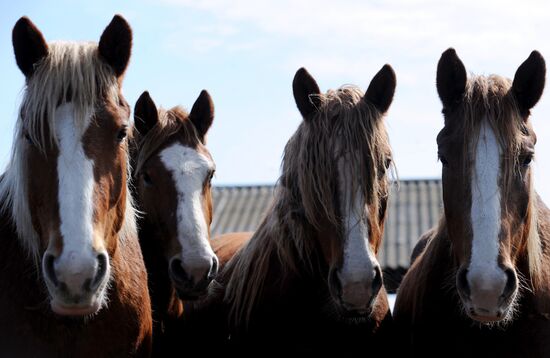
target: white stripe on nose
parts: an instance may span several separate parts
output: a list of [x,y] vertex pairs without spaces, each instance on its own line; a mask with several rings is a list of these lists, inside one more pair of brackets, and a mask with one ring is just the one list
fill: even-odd
[[70,103],[66,103],[59,106],[56,111],[56,133],[59,143],[59,155],[57,161],[58,185],[58,195],[60,226],[60,232],[63,239],[63,249],[61,254],[55,262],[55,268],[59,278],[67,284],[76,292],[80,291],[85,280],[92,279],[96,271],[96,254],[93,247],[93,205],[94,183],[93,162],[85,154],[82,141],[82,136],[90,122],[82,123],[83,128],[78,127],[74,117],[74,106]]
[[209,158],[192,148],[176,143],[163,150],[160,154],[161,161],[171,174],[175,184],[178,195],[177,203],[178,239],[182,249],[181,257],[182,265],[187,274],[194,275],[193,279],[197,282],[207,275],[211,267],[215,255],[209,243],[208,226],[206,221],[202,199],[203,185],[209,171],[214,165]]
[[375,267],[379,265],[370,247],[368,232],[367,209],[364,204],[365,201],[358,188],[354,189],[352,183],[352,175],[349,165],[345,165],[347,158],[343,157],[338,161],[341,211],[343,217],[344,235],[344,247],[342,269],[337,273],[342,289],[342,301],[347,305],[353,308],[360,309],[366,308],[373,294],[373,281],[376,275]]
[[503,270],[498,266],[499,246],[499,236],[501,225],[501,204],[499,183],[501,148],[494,131],[489,124],[487,119],[483,119],[480,129],[479,138],[475,147],[475,163],[471,181],[472,200],[471,205],[471,220],[473,236],[470,263],[467,276],[470,287],[472,301],[485,305],[497,305],[498,298],[502,293],[506,284],[506,276]]

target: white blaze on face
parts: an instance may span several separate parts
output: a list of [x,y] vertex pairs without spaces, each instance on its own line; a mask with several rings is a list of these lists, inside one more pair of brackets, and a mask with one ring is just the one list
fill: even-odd
[[372,284],[374,277],[374,269],[378,264],[375,256],[370,247],[368,234],[367,207],[364,205],[365,201],[358,187],[354,194],[352,183],[352,175],[349,162],[350,158],[342,157],[338,160],[339,176],[339,182],[341,213],[343,217],[344,237],[344,241],[343,260],[342,267],[338,275],[342,286],[342,298],[344,302],[359,306],[367,304],[372,292]]
[[471,206],[471,220],[473,236],[470,263],[467,276],[471,291],[471,300],[487,307],[493,307],[497,305],[498,296],[503,292],[506,281],[506,276],[503,270],[498,266],[499,246],[499,235],[501,227],[501,209],[499,181],[501,149],[495,134],[488,121],[484,119],[481,126],[478,140],[475,146],[475,162],[471,182],[472,199]]
[[214,164],[209,158],[192,148],[176,143],[161,151],[160,156],[162,163],[171,174],[178,194],[177,203],[177,230],[178,240],[182,249],[182,260],[184,268],[188,273],[192,272],[197,268],[209,268],[215,255],[209,243],[209,236],[202,199],[204,182],[209,172],[214,168]]
[[94,277],[97,266],[96,258],[97,254],[93,248],[93,238],[94,232],[93,225],[94,163],[85,155],[82,140],[82,134],[89,125],[89,121],[84,124],[84,128],[78,128],[74,116],[74,106],[70,103],[65,103],[57,108],[55,118],[59,155],[57,161],[59,214],[60,222],[60,232],[63,239],[63,249],[61,254],[55,262],[55,268],[59,279],[75,290],[80,290],[84,280]]

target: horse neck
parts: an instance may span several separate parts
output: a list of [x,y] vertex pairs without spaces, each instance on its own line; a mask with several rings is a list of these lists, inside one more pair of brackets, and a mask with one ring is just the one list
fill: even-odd
[[[285,208],[274,205],[273,209],[268,214],[250,241],[256,241],[255,250],[252,255],[255,259],[269,254],[269,269],[266,274],[266,282],[279,282],[281,289],[273,286],[273,292],[266,292],[265,296],[269,299],[278,296],[291,294],[296,290],[300,290],[306,287],[313,287],[326,288],[324,280],[328,275],[328,270],[322,259],[321,250],[317,243],[316,233],[314,229],[304,221],[286,219],[287,213]],[[296,237],[300,237],[310,248],[300,248],[296,241]],[[236,255],[243,255],[246,250],[241,250]]]
[[178,319],[183,313],[184,302],[178,298],[176,291],[169,277],[168,264],[162,249],[158,243],[161,238],[162,233],[158,230],[158,225],[148,220],[147,214],[141,214],[143,215],[139,220],[139,231],[138,233],[140,246],[142,252],[147,273],[153,311],[156,316],[155,321],[166,319]]

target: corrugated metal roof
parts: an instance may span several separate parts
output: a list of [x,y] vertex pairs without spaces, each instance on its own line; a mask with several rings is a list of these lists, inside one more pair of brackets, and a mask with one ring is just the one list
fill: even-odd
[[[436,224],[440,217],[442,205],[441,186],[440,180],[434,179],[426,180],[401,180],[398,187],[394,185],[389,199],[388,216],[386,223],[383,245],[379,255],[379,260],[382,267],[391,269],[408,267],[410,254],[420,235]],[[255,231],[272,203],[274,186],[269,185],[261,186],[213,186],[214,217],[211,229],[214,236],[229,232],[246,231]]]

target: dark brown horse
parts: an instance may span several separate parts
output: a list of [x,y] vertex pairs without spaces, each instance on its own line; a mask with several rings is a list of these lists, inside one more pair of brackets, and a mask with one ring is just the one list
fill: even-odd
[[132,149],[136,195],[139,209],[142,213],[139,223],[139,237],[148,273],[154,316],[154,356],[164,356],[181,348],[184,303],[188,300],[195,300],[206,294],[208,286],[217,273],[218,260],[210,245],[210,225],[212,221],[212,206],[211,181],[216,167],[205,145],[205,137],[214,119],[214,107],[208,92],[202,91],[189,113],[178,106],[169,110],[158,109],[148,93],[144,92],[138,100],[134,109],[135,127]]
[[[362,347],[370,352],[378,349],[376,335],[391,321],[386,294],[382,285],[381,269],[375,257],[382,238],[389,187],[388,171],[391,165],[391,153],[383,118],[392,101],[396,83],[394,71],[387,64],[376,74],[365,94],[356,86],[348,86],[322,94],[316,82],[304,68],[297,72],[293,83],[294,97],[304,120],[286,146],[282,168],[273,206],[254,235],[226,266],[216,283],[207,302],[193,319],[199,324],[201,317],[207,322],[202,328],[213,330],[228,324],[225,336],[238,351],[268,349],[270,353],[282,351],[350,351]],[[216,314],[220,314],[223,319],[208,321]]]
[[441,56],[437,71],[437,89],[443,105],[444,126],[437,139],[439,154],[443,167],[443,185],[444,215],[439,224],[421,239],[414,261],[399,290],[395,310],[395,320],[401,333],[402,344],[412,356],[501,357],[548,357],[550,353],[550,212],[534,191],[532,162],[534,156],[536,137],[529,118],[531,108],[537,103],[543,91],[546,71],[543,57],[535,50],[518,69],[513,81],[495,75],[467,77],[465,67],[452,48]]
[[26,85],[15,133],[12,156],[0,186],[1,207],[0,234],[3,243],[0,252],[0,355],[8,357],[102,357],[150,356],[152,323],[146,273],[137,237],[133,207],[127,187],[127,132],[130,110],[121,93],[122,78],[130,58],[132,35],[130,27],[122,17],[116,15],[103,33],[99,43],[46,43],[41,33],[28,18],[20,18],[13,30],[13,43],[17,64],[26,77]]

